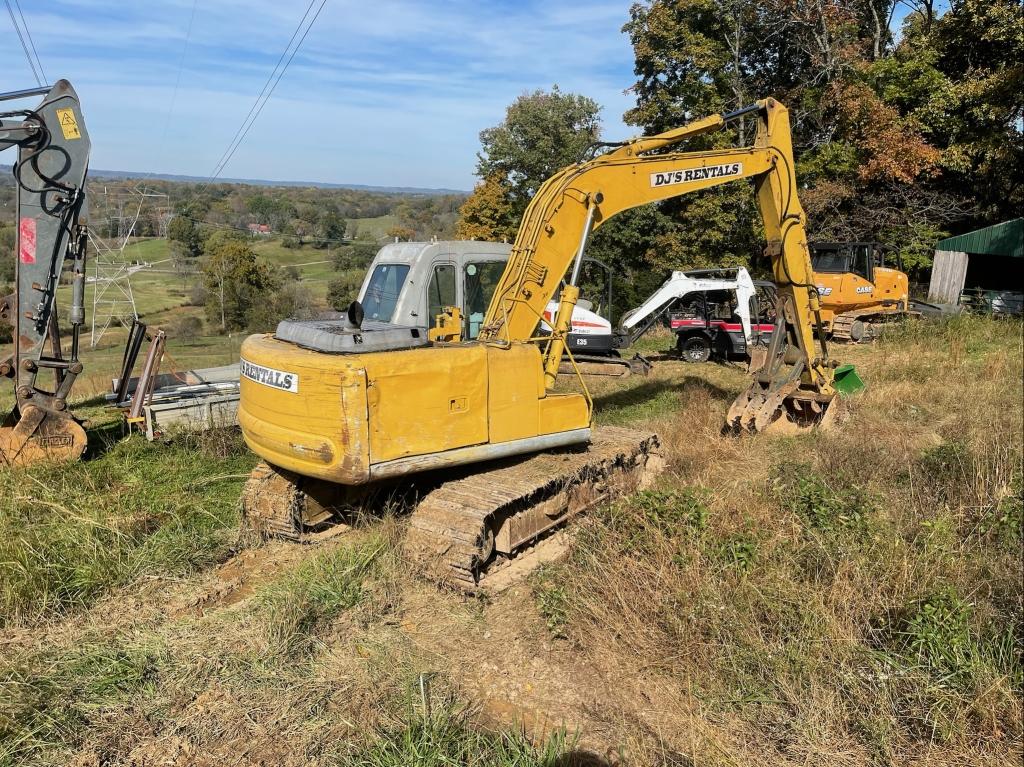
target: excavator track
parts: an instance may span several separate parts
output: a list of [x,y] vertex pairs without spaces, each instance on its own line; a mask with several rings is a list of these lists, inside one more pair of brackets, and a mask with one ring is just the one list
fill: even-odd
[[573,517],[601,503],[643,489],[663,466],[656,434],[614,427],[596,429],[591,444],[584,449],[547,453],[509,460],[489,468],[450,479],[422,497],[410,519],[404,545],[405,555],[423,574],[441,584],[472,593],[487,589],[489,578]]
[[832,321],[830,330],[832,340],[853,343],[858,343],[873,340],[879,336],[883,325],[914,315],[914,313],[901,310],[881,311],[876,308],[866,312],[852,311],[846,312],[836,315]]
[[252,533],[262,539],[282,539],[298,542],[307,542],[348,528],[344,525],[333,525],[325,530],[314,532],[319,526],[323,526],[334,518],[334,509],[320,501],[308,491],[307,484],[313,483],[298,475],[275,467],[262,461],[252,471],[243,490],[241,501],[242,531]]

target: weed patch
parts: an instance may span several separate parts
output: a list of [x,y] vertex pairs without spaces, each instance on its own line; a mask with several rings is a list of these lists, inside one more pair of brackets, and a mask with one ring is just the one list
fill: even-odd
[[781,501],[799,518],[807,529],[820,533],[833,534],[844,532],[863,532],[866,528],[874,506],[867,493],[859,486],[835,488],[812,470],[806,463],[779,468],[776,479],[776,493]]
[[873,627],[874,643],[886,653],[891,663],[904,668],[921,670],[927,673],[939,684],[962,690],[969,688],[976,675],[988,667],[1007,677],[1015,687],[1020,688],[1024,677],[1019,654],[1012,651],[1014,631],[1011,626],[1000,628],[974,626],[974,606],[950,587],[912,603],[890,615],[882,617]]
[[735,569],[743,573],[750,571],[758,560],[758,542],[754,537],[746,534],[739,534],[729,537],[720,543],[713,551],[714,557],[726,567]]
[[217,561],[227,554],[237,528],[237,498],[254,459],[235,447],[219,458],[188,445],[175,446],[153,445],[138,437],[123,441],[94,461],[0,472],[0,625],[54,616],[84,605],[143,574],[182,575]]
[[908,730],[925,739],[947,741],[966,737],[971,730],[994,726],[996,722],[1012,722],[1019,717],[1019,700],[1024,682],[1024,668],[1017,636],[1020,625],[1001,626],[979,620],[974,605],[960,596],[954,588],[947,587],[890,613],[873,622],[870,637],[882,675],[890,680],[886,686],[895,703],[895,709]]
[[333,549],[313,556],[296,569],[267,588],[261,595],[260,602],[266,613],[267,634],[273,648],[284,655],[291,655],[308,650],[313,646],[318,630],[339,614],[359,604],[366,594],[365,581],[373,572],[387,544],[375,536],[361,543]]
[[958,522],[958,531],[962,537],[979,539],[1005,546],[1020,546],[1024,523],[1024,502],[1021,497],[1022,475],[1020,446],[1000,441],[981,454],[961,440],[952,440],[925,451],[913,469],[913,477],[928,503],[955,514]]
[[566,628],[569,620],[570,600],[566,589],[563,568],[548,566],[541,569],[534,578],[533,591],[536,603],[549,631],[554,638],[567,639]]
[[536,743],[517,730],[493,733],[473,728],[467,718],[455,711],[444,711],[428,719],[416,717],[400,727],[379,733],[376,742],[342,758],[339,763],[344,767],[448,767],[453,764],[469,767],[569,767],[588,764],[583,755],[572,753],[573,743],[564,733],[557,733]]
[[24,764],[32,757],[53,749],[74,747],[80,740],[86,727],[105,709],[118,705],[142,689],[155,677],[163,651],[160,645],[101,642],[84,642],[70,652],[38,654],[16,660],[0,668],[0,762],[4,767]]

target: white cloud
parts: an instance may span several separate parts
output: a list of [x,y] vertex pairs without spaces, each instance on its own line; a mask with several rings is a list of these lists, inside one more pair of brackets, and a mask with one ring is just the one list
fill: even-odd
[[[224,173],[230,176],[470,188],[479,131],[503,118],[505,106],[521,92],[558,84],[565,90],[585,93],[603,104],[606,136],[616,138],[632,133],[619,119],[632,100],[622,92],[634,82],[629,41],[619,30],[628,18],[628,3],[553,2],[499,3],[330,0],[258,122]],[[200,174],[208,174],[262,86],[305,7],[304,3],[234,0],[199,0],[170,127],[164,129],[193,0],[154,3],[105,0],[56,0],[45,10],[24,8],[48,76],[72,79],[82,96],[94,143],[94,167]],[[31,84],[28,67],[17,46],[8,46],[0,59],[13,88]]]

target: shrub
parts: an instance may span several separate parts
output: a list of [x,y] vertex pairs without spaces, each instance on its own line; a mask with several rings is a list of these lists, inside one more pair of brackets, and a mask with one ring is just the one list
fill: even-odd
[[327,299],[328,305],[339,312],[347,308],[350,303],[357,298],[363,279],[363,272],[351,270],[343,273],[328,284]]
[[203,321],[198,317],[190,315],[177,318],[172,325],[170,335],[185,342],[193,342],[202,334],[203,328]]
[[866,527],[873,508],[869,495],[859,486],[836,488],[817,474],[806,463],[780,468],[776,475],[776,495],[803,523],[807,529],[830,534],[846,531],[863,531]]

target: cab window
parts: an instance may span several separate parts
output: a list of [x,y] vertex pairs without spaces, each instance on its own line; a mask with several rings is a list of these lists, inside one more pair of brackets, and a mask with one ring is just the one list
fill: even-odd
[[815,272],[828,273],[845,273],[850,271],[850,262],[849,253],[844,250],[830,250],[821,249],[812,251],[812,267]]
[[410,269],[409,265],[403,264],[378,264],[375,268],[366,287],[362,303],[366,318],[383,322],[391,322],[393,317],[402,288]]
[[873,249],[870,244],[857,244],[852,247],[852,261],[853,263],[851,271],[871,282],[873,272],[874,258]]
[[736,311],[735,296],[734,291],[720,290],[714,291],[707,291],[705,295],[707,310],[707,320],[720,320],[727,321],[731,320]]
[[428,327],[436,327],[436,319],[446,306],[456,306],[456,277],[455,266],[451,264],[440,264],[435,266],[428,287]]
[[466,334],[468,338],[473,339],[477,337],[489,304],[494,292],[507,264],[503,262],[492,262],[472,262],[465,266],[464,275],[464,286],[465,298],[463,312],[466,324]]

